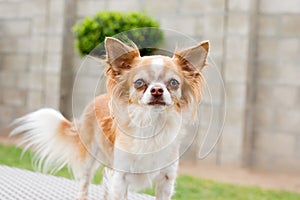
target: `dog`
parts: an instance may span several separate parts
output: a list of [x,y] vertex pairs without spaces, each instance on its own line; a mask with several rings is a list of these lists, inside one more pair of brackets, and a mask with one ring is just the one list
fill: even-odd
[[169,200],[173,196],[178,164],[180,143],[185,134],[185,125],[195,119],[197,106],[201,98],[201,88],[203,84],[203,77],[201,71],[206,64],[209,48],[209,42],[205,41],[195,46],[181,50],[175,50],[173,57],[159,55],[141,56],[139,50],[134,43],[130,45],[111,37],[106,37],[105,42],[107,69],[105,74],[107,79],[106,86],[108,92],[97,97],[86,108],[78,120],[69,121],[58,111],[48,108],[41,109],[14,120],[14,128],[10,135],[21,135],[20,144],[35,151],[34,161],[40,170],[47,171],[52,168],[52,173],[67,165],[72,171],[75,177],[80,180],[80,189],[76,199],[88,199],[88,188],[95,171],[101,164],[105,165],[102,183],[105,190],[104,200],[126,200],[129,189],[142,189],[156,183],[156,200]]

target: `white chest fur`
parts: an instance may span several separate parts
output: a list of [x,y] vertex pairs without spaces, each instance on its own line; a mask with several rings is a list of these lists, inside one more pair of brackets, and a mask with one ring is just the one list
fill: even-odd
[[129,113],[130,118],[129,129],[118,129],[122,132],[118,136],[115,147],[114,158],[114,167],[119,170],[131,173],[142,173],[157,172],[169,165],[178,159],[178,151],[180,140],[183,134],[183,127],[181,123],[181,115],[175,111],[155,110],[144,110],[136,108]]

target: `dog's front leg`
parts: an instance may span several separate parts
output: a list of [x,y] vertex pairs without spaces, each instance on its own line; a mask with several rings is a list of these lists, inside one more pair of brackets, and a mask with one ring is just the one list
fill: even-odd
[[169,167],[168,167],[166,171],[161,172],[160,177],[157,182],[156,189],[156,200],[171,200],[171,198],[174,192],[174,188],[177,174],[178,162],[176,162],[176,163]]
[[80,180],[79,191],[77,195],[76,200],[86,200],[88,199],[89,183],[90,185],[92,179],[94,176],[95,172],[98,168],[100,165],[100,163],[96,161],[94,156],[96,156],[97,157],[99,152],[97,148],[92,148],[92,154],[87,154],[85,159],[81,161],[79,165],[75,168],[73,170],[75,178],[76,177]]
[[88,195],[89,185],[93,177],[95,172],[99,165],[100,164],[95,163],[95,159],[91,156],[88,156],[88,157],[77,170],[76,172],[75,170],[75,176],[77,176],[80,180],[79,191],[77,195],[76,200],[86,200],[88,199]]
[[126,180],[126,173],[122,172],[114,171],[110,188],[109,189],[108,200],[127,200],[128,184]]
[[176,177],[176,175],[170,175],[166,174],[162,180],[161,180],[157,183],[156,190],[156,200],[171,200],[171,198],[174,192],[174,188]]

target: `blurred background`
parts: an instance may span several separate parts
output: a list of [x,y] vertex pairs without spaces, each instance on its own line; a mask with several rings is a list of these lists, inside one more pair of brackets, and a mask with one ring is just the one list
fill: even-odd
[[[210,169],[219,166],[229,169],[245,169],[284,174],[288,174],[295,178],[300,177],[300,0],[163,0],[121,0],[0,0],[0,132],[3,144],[7,141],[8,125],[15,118],[42,107],[50,107],[61,110],[66,117],[72,117],[72,89],[76,73],[83,61],[74,45],[74,35],[71,30],[75,23],[87,16],[92,16],[101,11],[142,12],[150,16],[159,22],[161,28],[172,29],[191,37],[197,41],[210,40],[211,48],[210,57],[218,68],[223,79],[227,98],[222,95],[222,84],[207,77],[210,89],[215,93],[215,97],[211,102],[204,97],[201,116],[205,115],[210,106],[214,105],[214,115],[219,121],[215,128],[220,127],[225,116],[225,124],[221,138],[211,154],[203,160],[198,159],[199,141],[194,144],[185,159],[197,171],[197,166],[206,166]],[[74,97],[78,99],[79,113],[86,104],[86,89],[99,78],[99,74],[88,72],[81,74],[82,86]],[[201,123],[200,132],[207,129],[208,123],[204,118]],[[225,169],[224,173],[236,173]],[[299,178],[296,187],[300,190]],[[226,113],[223,112],[226,105]]]

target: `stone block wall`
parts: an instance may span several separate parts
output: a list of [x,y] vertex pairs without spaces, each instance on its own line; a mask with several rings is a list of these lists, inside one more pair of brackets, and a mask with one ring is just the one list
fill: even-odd
[[[192,148],[191,158],[195,159],[206,132],[209,130],[208,144],[202,148],[209,150],[225,120],[222,136],[213,152],[204,160],[198,160],[199,163],[206,162],[221,165],[245,166],[295,172],[300,166],[300,137],[299,133],[300,107],[299,55],[300,49],[300,0],[275,1],[271,0],[168,0],[164,1],[154,0],[150,1],[144,0],[30,0],[1,0],[0,5],[0,105],[0,127],[4,128],[12,119],[25,113],[44,106],[58,108],[68,117],[79,116],[85,106],[101,89],[96,87],[102,67],[90,59],[83,69],[79,67],[83,61],[74,49],[71,28],[76,21],[104,10],[133,11],[141,11],[157,19],[163,28],[176,30],[198,41],[210,39],[211,47],[209,65],[218,69],[224,83],[216,81],[217,75],[208,68],[203,71],[208,86],[204,91],[205,95],[201,106],[200,117],[200,136]],[[207,94],[209,88],[215,98],[211,100]],[[75,93],[72,92],[74,82],[78,84]],[[209,125],[211,115],[213,119],[213,126]],[[223,85],[226,92],[225,99]]]
[[257,60],[255,86],[256,93],[254,103],[255,115],[253,135],[255,135],[254,144],[253,162],[258,167],[272,170],[285,169],[291,171],[299,171],[299,160],[300,156],[299,145],[300,137],[299,133],[300,109],[300,69],[299,65],[300,59],[299,55],[300,51],[300,31],[299,27],[300,17],[300,0],[276,1],[264,0],[260,2],[258,17],[257,45]]
[[0,98],[0,108],[1,116],[0,121],[1,127],[6,127],[9,122],[14,118],[45,105],[57,108],[59,104],[59,81],[61,54],[61,31],[62,25],[58,19],[54,24],[54,18],[63,15],[63,11],[56,9],[54,2],[59,3],[61,1],[29,0],[22,0],[18,1],[0,1],[0,58],[1,62],[0,75],[0,85],[1,89]]

